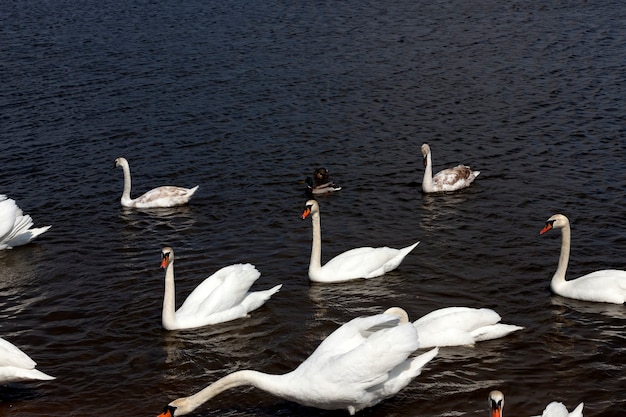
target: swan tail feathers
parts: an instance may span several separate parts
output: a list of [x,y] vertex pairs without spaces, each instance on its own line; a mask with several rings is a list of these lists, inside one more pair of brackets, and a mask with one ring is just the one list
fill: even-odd
[[502,324],[498,323],[493,325],[481,327],[471,332],[471,333],[475,340],[477,342],[495,339],[503,337],[513,332],[524,329],[524,327],[514,325]]

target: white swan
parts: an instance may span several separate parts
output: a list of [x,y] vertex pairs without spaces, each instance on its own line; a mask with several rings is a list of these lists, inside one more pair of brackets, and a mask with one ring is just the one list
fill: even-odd
[[131,176],[128,162],[124,157],[120,157],[115,160],[114,167],[122,167],[124,175],[124,187],[121,199],[121,205],[125,207],[138,208],[164,208],[177,206],[186,204],[197,190],[200,186],[196,186],[190,189],[176,186],[163,186],[155,188],[134,199],[130,198],[131,186]]
[[[473,345],[477,342],[501,338],[515,331],[523,329],[524,327],[499,323],[501,316],[493,310],[486,308],[448,307],[432,311],[412,323],[418,331],[420,348],[469,345]],[[403,320],[408,322],[408,314]]]
[[402,249],[397,249],[386,247],[363,247],[350,250],[340,254],[328,261],[325,265],[321,267],[321,227],[319,206],[316,200],[308,200],[301,216],[303,220],[310,215],[312,219],[313,229],[313,239],[309,270],[308,274],[311,281],[316,282],[341,282],[361,278],[370,278],[379,276],[397,268],[406,256],[410,252],[417,246],[419,241]]
[[13,344],[0,337],[0,384],[12,382],[18,382],[34,380],[52,380],[56,378],[35,369],[36,363],[27,355]]
[[222,268],[206,279],[191,292],[179,309],[175,311],[174,254],[173,249],[165,246],[162,250],[161,268],[166,270],[165,277],[165,288],[162,315],[162,325],[167,330],[185,329],[220,323],[244,317],[250,312],[260,307],[283,286],[280,284],[268,290],[253,292],[249,292],[250,287],[260,276],[259,272],[252,264],[236,264]]
[[207,401],[224,391],[244,385],[251,385],[281,398],[308,406],[328,410],[345,409],[352,415],[364,408],[372,406],[396,394],[420,374],[423,366],[436,356],[438,349],[433,349],[419,356],[408,358],[419,346],[417,332],[409,323],[401,324],[398,316],[390,314],[378,314],[371,316],[356,318],[343,325],[327,337],[310,356],[293,371],[280,375],[267,374],[251,370],[237,371],[222,378],[195,394],[169,403],[160,417],[170,417],[188,414]]
[[[583,412],[582,412],[584,405],[582,402],[570,413],[562,403],[558,402],[552,402],[547,405],[542,414],[541,417],[583,417]],[[503,417],[504,395],[501,391],[495,390],[490,392],[488,398],[490,410],[490,417]]]
[[52,226],[48,226],[37,228],[31,228],[34,224],[30,215],[25,215],[17,205],[14,200],[9,198],[5,195],[0,195],[0,250],[5,249],[10,249],[14,247],[27,244],[35,238],[48,230]]
[[428,144],[423,144],[421,150],[425,169],[422,184],[422,189],[424,193],[453,191],[468,187],[476,178],[480,173],[480,171],[472,171],[469,166],[461,165],[440,171],[433,177],[431,150]]
[[604,270],[596,271],[573,280],[566,281],[565,277],[569,259],[571,233],[569,219],[561,214],[555,214],[547,220],[545,227],[540,231],[541,235],[552,229],[562,229],[562,245],[557,269],[552,278],[550,286],[553,292],[564,297],[586,301],[602,302],[619,304],[623,304],[626,300],[626,270]]

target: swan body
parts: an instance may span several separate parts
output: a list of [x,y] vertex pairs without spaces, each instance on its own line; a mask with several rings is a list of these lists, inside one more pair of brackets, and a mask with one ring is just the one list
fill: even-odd
[[503,337],[515,331],[523,329],[523,327],[499,323],[501,316],[493,310],[487,308],[449,307],[436,310],[420,318],[413,323],[417,330],[419,336],[420,348],[467,345],[472,345],[477,342],[499,338]]
[[237,371],[222,378],[195,394],[188,397],[178,399],[170,403],[159,417],[171,417],[183,415],[191,412],[207,401],[226,390],[245,385],[251,385],[281,398],[307,406],[328,410],[345,409],[352,415],[359,411],[394,395],[406,386],[419,374],[426,363],[436,356],[438,349],[433,349],[419,356],[409,357],[419,346],[417,332],[410,323],[401,324],[398,316],[391,314],[378,314],[371,316],[356,318],[346,323],[329,335],[307,359],[291,372],[280,375],[272,375],[250,370]]
[[397,268],[406,256],[417,246],[419,241],[402,249],[397,249],[386,247],[364,247],[356,248],[340,254],[328,261],[325,265],[321,267],[321,226],[319,206],[316,200],[308,200],[302,215],[302,220],[311,215],[313,226],[313,238],[312,249],[308,274],[311,281],[316,282],[341,282],[361,278],[373,278],[384,274]]
[[564,297],[586,301],[622,304],[626,301],[626,270],[600,270],[569,281],[565,279],[570,253],[571,230],[568,218],[561,214],[555,214],[547,220],[545,226],[539,234],[543,234],[552,229],[561,229],[562,235],[562,245],[557,269],[552,278],[550,286],[554,293]]
[[0,337],[0,384],[15,382],[20,382],[34,380],[52,380],[56,378],[35,369],[36,363],[27,355],[13,344]]
[[128,162],[124,157],[120,157],[115,160],[115,167],[122,167],[124,175],[124,187],[121,199],[121,205],[125,207],[136,208],[167,208],[186,204],[197,190],[200,186],[196,186],[190,189],[176,186],[163,186],[155,188],[134,199],[130,198],[131,186],[131,176]]
[[425,169],[422,184],[422,189],[424,193],[428,193],[453,191],[468,187],[476,178],[480,173],[480,171],[472,171],[469,166],[461,165],[443,170],[433,176],[431,151],[428,144],[422,144],[421,150]]
[[27,244],[35,238],[48,230],[52,226],[48,226],[37,228],[31,228],[34,224],[30,216],[23,213],[14,200],[9,198],[5,195],[0,195],[0,250],[5,249],[10,249],[14,247]]
[[206,279],[191,292],[179,309],[175,311],[174,256],[173,248],[165,247],[162,251],[162,257],[161,268],[166,270],[165,279],[165,290],[162,314],[162,325],[166,330],[187,329],[225,322],[244,317],[250,312],[260,307],[274,294],[281,288],[282,284],[276,286],[268,290],[253,292],[249,291],[250,287],[260,276],[259,272],[252,264],[236,264],[222,268]]
[[[570,413],[562,403],[558,402],[552,402],[547,405],[542,414],[541,417],[584,417],[582,412],[584,405],[582,402]],[[490,410],[490,417],[503,417],[504,395],[501,391],[497,390],[489,392],[489,398],[488,398]]]

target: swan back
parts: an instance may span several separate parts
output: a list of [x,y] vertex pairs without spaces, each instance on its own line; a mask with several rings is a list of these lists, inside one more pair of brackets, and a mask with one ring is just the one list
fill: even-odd
[[420,341],[420,347],[471,345],[477,342],[499,338],[507,335],[512,332],[523,329],[523,327],[498,323],[501,319],[500,315],[493,310],[485,308],[449,307],[436,310],[422,317],[414,322]]

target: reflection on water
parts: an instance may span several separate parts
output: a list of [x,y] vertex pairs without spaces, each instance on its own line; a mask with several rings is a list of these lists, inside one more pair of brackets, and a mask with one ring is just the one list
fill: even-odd
[[559,308],[554,308],[553,310],[555,314],[560,315],[567,314],[570,309],[579,313],[590,314],[597,314],[616,319],[626,319],[626,308],[622,305],[607,303],[597,303],[589,302],[566,298],[561,296],[553,295],[550,300],[552,305]]

